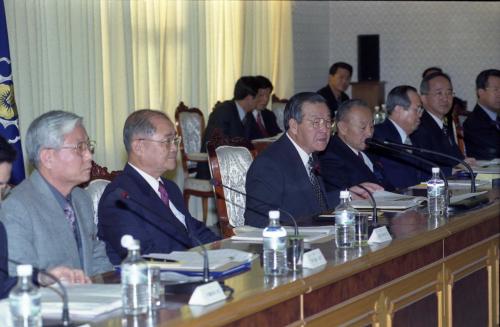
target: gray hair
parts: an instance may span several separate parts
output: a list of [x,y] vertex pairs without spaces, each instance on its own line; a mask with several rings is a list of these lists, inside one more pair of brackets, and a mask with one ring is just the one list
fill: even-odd
[[325,103],[326,105],[326,100],[320,95],[316,93],[312,92],[303,92],[294,95],[287,103],[284,112],[284,127],[286,132],[289,128],[289,120],[293,118],[297,121],[299,125],[302,121],[303,115],[302,111],[302,107],[305,102],[310,103]]
[[127,153],[130,153],[131,149],[131,144],[134,139],[134,137],[138,135],[143,136],[151,136],[157,131],[153,125],[150,120],[156,116],[160,116],[170,121],[172,120],[168,117],[165,113],[161,111],[149,109],[142,109],[132,113],[126,120],[123,131],[123,139],[124,143]]
[[24,141],[27,154],[30,162],[37,168],[38,168],[40,160],[39,156],[42,149],[47,148],[53,148],[58,149],[63,145],[65,135],[74,130],[77,125],[83,126],[81,117],[73,113],[62,111],[50,111],[43,114],[33,121],[28,128],[25,141]]
[[411,103],[408,92],[413,92],[417,93],[417,91],[414,87],[407,85],[401,85],[393,88],[389,93],[387,97],[386,104],[386,108],[388,115],[391,115],[397,105],[402,106],[406,111],[410,107]]
[[338,108],[336,113],[335,120],[338,122],[345,120],[346,116],[350,112],[352,108],[357,107],[365,107],[369,109],[371,112],[371,110],[368,105],[364,100],[358,99],[353,99],[345,101]]

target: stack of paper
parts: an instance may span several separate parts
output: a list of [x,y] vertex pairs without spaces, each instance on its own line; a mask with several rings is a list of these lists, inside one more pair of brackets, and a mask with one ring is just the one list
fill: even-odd
[[[249,226],[243,226],[243,228],[240,227],[235,229],[235,234],[237,235],[231,237],[232,240],[239,241],[243,241],[249,243],[262,243],[263,239],[262,232],[263,234],[263,229],[253,227]],[[304,236],[304,242],[313,242],[329,236],[334,233],[334,226],[319,226],[317,227],[299,227],[299,235]],[[286,226],[287,234],[292,236],[294,232],[294,227]]]
[[[395,193],[384,191],[376,191],[372,193],[372,194],[376,202],[377,209],[388,210],[405,210],[409,208],[425,204],[427,200],[425,197],[419,197],[407,195],[403,195]],[[370,209],[373,207],[370,200],[354,200],[350,202],[352,206],[357,209]]]
[[[68,301],[70,319],[79,320],[83,320],[90,319],[99,315],[122,307],[121,292],[121,284],[81,284],[79,285],[67,285]],[[55,286],[45,288],[41,288],[42,300],[42,314],[45,319],[57,319],[61,318],[62,310],[62,298],[58,293],[61,291]]]

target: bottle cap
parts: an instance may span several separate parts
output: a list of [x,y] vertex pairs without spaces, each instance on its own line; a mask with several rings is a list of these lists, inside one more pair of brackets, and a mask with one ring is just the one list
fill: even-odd
[[17,275],[23,277],[32,275],[32,271],[33,271],[32,265],[28,264],[24,264],[22,265],[18,265],[16,269],[17,271]]
[[440,172],[440,168],[438,167],[432,167],[432,173],[439,173]]
[[340,191],[340,199],[346,199],[350,197],[350,192],[346,190],[344,191]]
[[125,248],[129,248],[129,247],[133,242],[134,240],[132,236],[128,234],[126,234],[122,236],[121,241],[121,246]]
[[279,219],[280,217],[280,212],[277,210],[270,210],[269,213],[269,218],[272,219]]

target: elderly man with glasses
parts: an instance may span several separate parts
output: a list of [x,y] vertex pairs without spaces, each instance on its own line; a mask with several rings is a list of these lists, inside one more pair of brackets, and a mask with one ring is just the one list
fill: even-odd
[[[417,130],[411,137],[413,144],[419,147],[431,150],[461,159],[465,159],[465,161],[472,165],[476,163],[474,158],[465,158],[458,146],[455,136],[455,128],[453,122],[446,119],[446,116],[451,109],[454,95],[453,88],[450,77],[446,74],[441,72],[435,72],[424,77],[420,85],[420,91],[423,104],[425,110],[422,115],[420,125]],[[427,155],[428,159],[438,164],[446,175],[451,175],[452,171],[452,167],[456,166],[457,162],[449,159],[443,159],[442,157]],[[423,178],[426,179],[431,176],[430,169],[432,167],[427,167]]]
[[[93,221],[93,208],[91,199],[85,191],[77,186],[89,180],[94,142],[89,140],[82,122],[82,118],[72,113],[61,111],[50,111],[35,119],[28,128],[25,140],[26,151],[30,161],[36,168],[30,177],[15,187],[2,205],[1,219],[7,229],[9,258],[21,263],[30,264],[39,269],[51,269],[58,266],[66,266],[77,270],[81,269],[89,276],[109,271],[113,269],[106,255],[104,243],[96,239],[97,229]],[[9,271],[12,275],[17,270],[12,262],[9,266]],[[90,281],[82,274],[81,281]]]
[[220,239],[201,222],[191,216],[185,204],[179,187],[173,182],[162,177],[165,172],[174,170],[176,166],[178,146],[181,140],[175,133],[174,123],[161,111],[145,109],[132,113],[126,120],[123,132],[124,143],[128,156],[128,161],[122,173],[107,186],[101,198],[98,209],[99,223],[99,237],[106,242],[106,249],[112,263],[117,265],[125,258],[127,251],[120,245],[122,235],[129,234],[140,241],[142,253],[168,253],[172,251],[185,250],[199,245],[198,242],[207,243]]

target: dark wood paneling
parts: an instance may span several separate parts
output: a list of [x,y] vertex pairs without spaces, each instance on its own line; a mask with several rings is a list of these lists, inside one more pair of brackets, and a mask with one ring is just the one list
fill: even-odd
[[226,326],[242,327],[251,326],[285,326],[299,320],[300,318],[300,297],[296,297],[291,299],[252,315],[245,317]]
[[438,326],[438,309],[437,298],[435,294],[432,294],[406,307],[399,310],[394,313],[393,322],[393,327],[419,327]]
[[484,268],[454,283],[452,292],[453,314],[453,327],[468,327],[470,326],[479,327],[488,325],[488,289],[487,270]]
[[445,238],[444,243],[444,255],[448,256],[465,248],[481,241],[500,232],[500,215],[498,217],[491,219],[472,227],[462,231],[456,233],[450,236]]
[[442,249],[441,240],[411,252],[382,264],[366,270],[332,284],[313,291],[304,295],[304,316],[308,317],[355,296],[370,290],[439,260],[442,258]]

